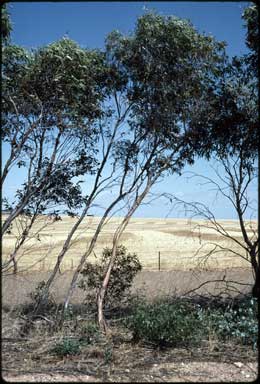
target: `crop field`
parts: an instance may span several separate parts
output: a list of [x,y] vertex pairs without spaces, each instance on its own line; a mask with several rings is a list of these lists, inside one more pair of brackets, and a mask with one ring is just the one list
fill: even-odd
[[[160,252],[160,270],[182,269],[186,270],[197,267],[220,269],[238,267],[249,267],[249,263],[226,249],[231,249],[241,254],[241,248],[234,241],[226,239],[213,229],[208,227],[206,221],[182,219],[132,218],[121,238],[120,243],[126,246],[129,252],[136,252],[145,270],[158,270],[159,254]],[[19,271],[28,270],[48,270],[52,268],[66,238],[76,219],[64,216],[61,221],[49,224],[45,217],[40,217],[31,235],[17,255]],[[74,269],[82,255],[89,245],[100,219],[96,217],[86,217],[79,227],[73,238],[70,248],[65,256],[61,269],[64,271]],[[102,229],[93,252],[89,257],[89,261],[93,262],[99,258],[104,247],[111,247],[113,235],[122,218],[118,217],[109,220]],[[4,261],[13,250],[16,239],[20,229],[21,222],[14,225],[11,233],[4,237],[2,251]],[[237,220],[218,220],[229,234],[243,243],[242,235]],[[208,257],[206,256],[218,244],[222,250]],[[255,221],[252,225],[256,228],[257,224]],[[38,230],[46,224],[43,230]]]

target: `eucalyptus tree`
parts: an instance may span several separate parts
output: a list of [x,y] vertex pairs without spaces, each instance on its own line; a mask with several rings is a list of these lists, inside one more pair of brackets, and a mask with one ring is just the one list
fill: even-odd
[[260,43],[259,34],[259,21],[260,23],[259,16],[260,18],[259,11],[259,4],[253,4],[247,7],[246,7],[244,11],[242,16],[245,21],[245,26],[247,29],[246,43],[248,48],[249,48],[250,52],[247,56],[248,61],[256,76],[259,75],[259,47]]
[[[258,99],[259,101],[259,78],[260,74],[259,65],[259,43],[260,45],[259,31],[260,13],[259,4],[252,4],[244,10],[242,17],[246,21],[247,35],[246,41],[247,45],[250,50],[250,54],[248,56],[248,61],[254,74],[258,78],[256,86],[258,90]],[[259,290],[260,282],[260,271],[259,248],[259,232],[260,228],[259,219],[259,206],[258,208],[258,243],[257,262],[258,266],[256,276],[255,285],[253,289],[253,294],[259,297],[260,293],[260,288]],[[259,149],[259,128],[258,130],[258,135],[256,143],[257,143]],[[259,156],[258,158],[258,177],[259,175]],[[259,120],[259,108],[258,110],[258,122]],[[259,199],[259,193],[257,198]],[[259,205],[259,200],[257,204]]]
[[103,83],[104,71],[103,58],[101,52],[83,49],[71,40],[65,38],[59,41],[42,48],[29,52],[22,48],[8,43],[3,47],[2,86],[3,91],[2,112],[2,139],[6,160],[2,168],[1,185],[4,191],[6,180],[11,177],[15,179],[15,175],[19,172],[23,172],[24,178],[22,185],[18,185],[14,201],[10,202],[5,198],[3,202],[10,212],[2,226],[2,235],[10,231],[13,223],[21,214],[31,218],[23,232],[19,248],[24,242],[23,238],[27,236],[37,215],[46,212],[57,217],[58,212],[65,208],[70,211],[81,207],[84,199],[81,192],[79,176],[94,173],[97,162],[95,145],[97,138],[98,130],[93,122],[104,112],[100,109],[100,104],[103,98]]
[[12,27],[9,14],[7,8],[5,4],[3,4],[1,8],[1,40],[2,46],[7,45],[10,40],[10,34],[12,30]]
[[[239,257],[245,258],[251,265],[255,281],[253,288],[253,295],[259,295],[259,236],[253,227],[246,219],[249,215],[256,212],[256,206],[251,206],[248,191],[257,176],[257,165],[259,142],[258,82],[257,75],[257,62],[258,38],[257,7],[253,6],[244,10],[244,17],[248,22],[247,45],[253,51],[241,57],[234,57],[230,60],[225,60],[224,64],[217,80],[212,84],[206,97],[202,98],[198,108],[194,104],[190,116],[190,134],[189,139],[197,154],[208,159],[215,158],[220,169],[215,169],[217,178],[213,179],[202,175],[203,179],[214,185],[219,193],[231,203],[238,220],[243,241],[238,243],[237,239],[225,230],[217,220],[209,208],[199,202],[188,205],[193,212],[201,215],[208,220],[210,226],[226,238],[233,240],[234,245],[239,245],[241,251],[240,254],[229,247],[228,251]],[[216,252],[221,251],[217,245]]]
[[[110,216],[124,205],[126,209],[126,215],[115,234],[113,249],[118,242],[122,232],[132,215],[145,198],[154,184],[168,173],[180,172],[186,163],[194,162],[194,150],[189,128],[192,106],[207,94],[211,85],[219,75],[225,58],[224,43],[215,41],[212,37],[198,33],[189,22],[175,17],[164,17],[149,13],[138,19],[134,32],[129,37],[113,31],[107,38],[105,53],[83,49],[69,39],[64,39],[48,46],[29,53],[19,47],[9,46],[4,53],[4,139],[10,147],[10,153],[3,171],[3,182],[14,165],[27,169],[27,179],[18,193],[18,198],[3,226],[3,230],[7,231],[13,220],[31,204],[43,199],[46,209],[51,203],[64,204],[82,209],[78,219],[68,235],[58,256],[56,264],[46,284],[42,301],[47,298],[50,287],[81,222],[100,194],[111,188],[115,196],[104,208],[104,213],[90,242],[86,246],[71,282],[64,305],[66,309],[76,284],[77,279],[86,259],[93,250],[101,230]],[[99,296],[99,309],[102,309],[102,302],[114,262],[113,251]],[[81,192],[79,184],[74,181],[76,176],[89,183],[89,193],[84,196]]]
[[119,178],[116,179],[118,189],[114,200],[106,209],[93,238],[83,255],[73,277],[65,302],[66,309],[75,286],[77,279],[86,259],[92,251],[101,229],[114,208],[120,203],[124,202],[127,206],[126,213],[114,236],[112,253],[97,300],[100,326],[106,331],[106,326],[102,310],[103,301],[114,260],[114,254],[121,235],[132,215],[143,201],[155,183],[168,173],[180,172],[186,163],[193,163],[194,153],[189,137],[188,120],[191,102],[207,93],[209,85],[218,74],[225,57],[223,43],[218,43],[211,37],[199,34],[189,22],[173,17],[164,17],[149,13],[138,19],[135,30],[130,36],[125,36],[116,31],[112,32],[107,38],[105,55],[109,74],[107,80],[111,92],[109,98],[115,108],[110,111],[116,127],[119,116],[124,116],[124,123],[117,132],[111,153],[116,169],[120,170]]

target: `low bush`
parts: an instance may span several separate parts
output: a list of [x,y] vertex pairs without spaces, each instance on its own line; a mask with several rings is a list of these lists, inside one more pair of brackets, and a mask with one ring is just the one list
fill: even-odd
[[186,346],[196,344],[199,342],[201,335],[202,329],[200,321],[192,305],[186,302],[177,301],[172,303],[163,302],[159,302],[152,304],[142,304],[136,308],[135,312],[127,319],[125,324],[133,333],[134,341],[143,340],[159,347],[170,346]]
[[60,357],[62,357],[70,355],[76,355],[80,354],[80,348],[81,344],[79,340],[75,339],[63,338],[62,341],[58,342],[51,350],[51,353],[56,355]]
[[[141,271],[142,267],[136,254],[127,253],[127,248],[121,245],[117,247],[117,248],[115,261],[111,273],[109,283],[104,302],[105,309],[120,306],[130,297],[130,290],[134,278],[139,271]],[[103,251],[101,260],[99,264],[86,263],[81,273],[83,277],[79,284],[79,288],[80,288],[86,291],[92,290],[92,294],[88,293],[85,299],[85,303],[91,306],[91,304],[95,303],[95,298],[104,278],[105,272],[111,256],[112,250],[106,247]]]
[[159,347],[166,346],[189,346],[199,344],[204,340],[209,340],[212,335],[216,336],[219,342],[231,340],[244,344],[251,345],[255,348],[257,344],[258,327],[257,314],[257,303],[255,299],[251,298],[247,298],[242,300],[237,301],[235,305],[231,303],[224,305],[219,305],[208,307],[182,299],[176,299],[172,301],[163,301],[149,304],[144,302],[139,305],[134,309],[132,314],[125,321],[125,325],[133,332],[133,340],[137,341],[142,340]]
[[214,330],[220,338],[224,340],[233,339],[243,344],[252,345],[256,348],[258,331],[257,310],[257,301],[253,298],[245,298],[236,302],[235,305],[230,304],[225,307],[227,308],[209,309],[204,309],[199,311],[199,319],[209,328],[214,329]]
[[104,363],[106,364],[110,364],[113,360],[113,344],[109,343],[107,343],[104,348]]
[[[36,287],[35,290],[28,294],[31,300],[31,302],[26,306],[28,307],[24,309],[29,313],[29,312],[33,312],[38,306],[42,298],[46,284],[45,281],[41,281]],[[57,306],[53,297],[50,293],[43,304],[42,302],[40,310],[38,310],[38,314],[42,314],[47,313],[54,310]]]

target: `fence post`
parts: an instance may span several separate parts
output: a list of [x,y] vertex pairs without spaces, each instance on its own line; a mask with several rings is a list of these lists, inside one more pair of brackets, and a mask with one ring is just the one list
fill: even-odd
[[158,269],[160,272],[161,263],[160,250],[158,253]]

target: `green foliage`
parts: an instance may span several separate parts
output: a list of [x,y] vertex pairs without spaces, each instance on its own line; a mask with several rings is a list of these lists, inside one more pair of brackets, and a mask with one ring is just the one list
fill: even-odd
[[76,355],[80,354],[80,350],[81,342],[80,344],[79,340],[66,338],[63,338],[61,342],[57,343],[51,350],[51,354],[52,353],[60,357],[62,357],[70,355]]
[[102,85],[101,76],[104,71],[104,65],[102,61],[102,55],[97,51],[92,51],[80,48],[77,43],[67,38],[63,39],[38,50],[34,54],[34,58],[26,79],[26,85],[31,93],[37,91],[37,95],[43,103],[48,103],[49,112],[54,114],[54,118],[62,112],[69,120],[88,117],[92,119],[99,115],[98,104],[102,97]]
[[212,84],[211,89],[205,97],[201,106],[199,109],[195,107],[190,114],[190,135],[189,139],[195,151],[201,156],[206,156],[208,159],[214,153],[219,159],[234,155],[244,159],[244,165],[246,165],[248,159],[254,161],[258,152],[258,101],[257,80],[248,66],[245,58],[234,57],[232,61],[223,66],[222,73]]
[[191,304],[185,302],[177,301],[173,303],[161,302],[150,304],[143,304],[137,307],[133,315],[126,320],[126,325],[133,333],[135,341],[142,340],[151,343],[155,346],[163,347],[168,346],[187,346],[197,344],[200,338],[202,330],[202,325],[199,318]]
[[[112,269],[108,286],[104,302],[105,307],[109,307],[118,305],[124,301],[128,296],[134,278],[139,271],[141,271],[142,266],[141,265],[136,254],[127,253],[127,248],[121,245],[117,247],[115,262]],[[111,257],[112,250],[106,247],[102,253],[102,257],[100,263],[94,265],[90,263],[86,263],[81,273],[84,277],[79,284],[79,287],[85,290],[93,290],[97,293],[103,281],[107,266]]]
[[257,312],[257,301],[253,298],[245,298],[244,300],[240,300],[234,305],[229,304],[205,306],[179,299],[172,302],[164,301],[148,304],[143,301],[133,310],[133,314],[126,319],[125,324],[133,333],[134,341],[143,340],[159,347],[166,346],[186,346],[200,343],[203,340],[208,340],[211,334],[215,334],[219,342],[231,340],[244,344],[250,345],[256,348],[258,331]]
[[[30,170],[30,186],[27,181],[17,190],[13,207],[14,211],[30,195],[24,210],[33,212],[37,205],[37,214],[42,213],[51,206],[63,205],[70,210],[82,207],[83,201],[81,192],[80,181],[75,181],[75,177],[95,173],[97,162],[95,157],[98,150],[94,145],[98,135],[98,129],[92,125],[97,117],[101,117],[101,103],[104,97],[105,90],[104,79],[105,66],[103,56],[100,52],[80,48],[76,43],[68,39],[63,39],[50,45],[29,52],[21,47],[8,44],[3,51],[2,80],[3,97],[2,108],[2,139],[10,145],[10,164],[16,163],[18,167],[25,167]],[[58,154],[64,149],[61,145],[69,147],[62,153],[63,161],[56,161]],[[55,156],[49,156],[56,151]],[[63,183],[58,182],[62,179]]]
[[234,307],[230,306],[226,308],[214,309],[215,310],[209,309],[199,310],[199,318],[208,330],[213,329],[217,333],[220,338],[225,340],[234,339],[242,343],[256,347],[258,331],[257,312],[257,301],[253,298],[246,298]]
[[212,154],[216,155],[220,158],[232,155],[238,156],[243,159],[246,166],[248,158],[252,162],[256,159],[258,152],[258,84],[257,86],[259,37],[258,28],[258,12],[259,8],[255,4],[245,8],[242,18],[246,21],[247,33],[246,43],[251,52],[241,57],[234,57],[230,60],[226,57],[215,76],[210,78],[208,91],[200,100],[200,105],[198,106],[195,100],[191,100],[190,120],[189,124],[190,128],[189,140],[196,152],[201,156],[206,156],[208,159]]
[[108,36],[106,43],[107,56],[112,67],[116,68],[124,80],[122,87],[133,106],[134,118],[133,123],[148,134],[155,134],[168,145],[177,145],[176,134],[180,129],[179,121],[188,120],[189,108],[192,101],[201,97],[203,92],[207,92],[209,79],[213,72],[218,70],[218,65],[222,62],[224,44],[215,42],[214,38],[199,34],[189,22],[175,17],[164,17],[151,12],[137,19],[135,31],[129,36],[124,36],[115,31]]
[[259,43],[260,45],[259,36],[259,17],[258,19],[259,8],[260,7],[255,4],[253,4],[246,8],[245,9],[242,16],[246,23],[247,30],[247,34],[246,43],[248,47],[251,51],[251,53],[249,56],[249,62],[250,62],[255,73],[257,75],[258,69],[258,65]]
[[[101,53],[97,51],[93,51],[81,48],[72,40],[65,38],[47,46],[28,53],[20,47],[10,46],[5,51],[3,62],[4,76],[10,81],[7,83],[3,83],[7,94],[13,97],[15,101],[19,103],[19,112],[26,117],[32,116],[38,116],[44,112],[44,123],[52,126],[56,124],[59,126],[63,120],[65,127],[72,125],[73,121],[78,123],[83,121],[82,119],[87,118],[91,121],[100,115],[100,111],[99,104],[103,97],[104,93],[104,85],[105,67],[103,57]],[[8,107],[12,110],[12,104],[6,97],[4,100]],[[16,78],[21,72],[23,76],[19,76],[19,83]]]
[[6,4],[3,4],[1,7],[1,33],[2,45],[8,44],[8,43],[10,39],[10,34],[12,30],[12,28],[10,18]]
[[109,343],[105,345],[104,352],[104,363],[107,364],[111,363],[113,359],[113,345],[110,343]]

